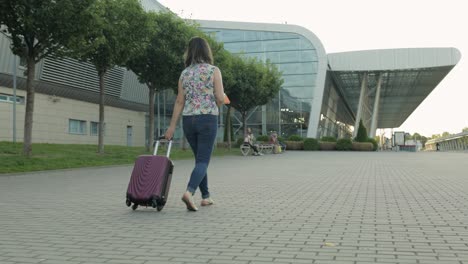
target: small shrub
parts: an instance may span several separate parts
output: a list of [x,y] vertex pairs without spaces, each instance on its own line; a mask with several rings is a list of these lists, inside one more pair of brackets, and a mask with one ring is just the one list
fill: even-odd
[[304,150],[319,150],[319,145],[318,141],[314,138],[306,138],[304,141]]
[[288,137],[288,141],[303,141],[303,138],[297,135],[292,135]]
[[366,142],[368,137],[367,135],[367,131],[361,119],[360,121],[357,134],[355,140],[357,142]]
[[244,138],[238,138],[236,142],[235,148],[236,146],[237,148],[241,146],[243,143],[244,142]]
[[286,141],[285,138],[278,136],[278,141],[281,142],[285,142]]
[[337,139],[335,137],[329,136],[325,136],[321,138],[320,141],[325,142],[337,142]]
[[269,140],[269,137],[266,135],[262,135],[257,137],[257,141],[266,142],[270,141]]
[[346,151],[351,150],[353,146],[351,139],[343,138],[338,140],[337,141],[336,148],[337,150]]
[[373,145],[373,151],[377,151],[378,147],[378,145],[377,141],[373,138],[368,138],[367,142],[372,143]]

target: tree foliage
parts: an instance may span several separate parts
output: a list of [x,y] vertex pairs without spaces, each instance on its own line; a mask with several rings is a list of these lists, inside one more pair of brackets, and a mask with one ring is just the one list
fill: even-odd
[[0,3],[0,24],[4,26],[2,33],[12,40],[11,50],[16,55],[22,58],[31,59],[36,63],[45,57],[52,54],[55,56],[63,55],[71,43],[81,42],[84,35],[88,30],[92,23],[92,15],[89,9],[94,0],[84,0],[80,1],[66,0],[57,1],[53,0],[43,0],[39,1],[25,0],[2,0]]
[[368,137],[366,128],[365,127],[362,121],[363,120],[360,120],[357,134],[355,140],[357,142],[367,142]]
[[150,32],[148,18],[138,0],[95,0],[92,7],[93,17],[93,27],[88,32],[84,41],[75,45],[69,54],[74,57],[91,63],[95,66],[99,79],[100,94],[99,105],[99,126],[98,153],[104,153],[104,108],[105,88],[104,79],[107,72],[115,66],[125,66],[127,62],[131,57],[140,52],[144,45]]
[[246,132],[246,118],[247,112],[256,106],[260,106],[267,103],[278,94],[280,88],[283,83],[282,75],[274,65],[268,61],[264,64],[253,58],[243,58],[236,56],[232,57],[231,69],[233,77],[231,89],[228,90],[228,95],[231,101],[231,106],[241,113],[244,131],[244,135]]
[[154,109],[155,93],[168,89],[172,89],[177,92],[177,85],[180,74],[184,67],[184,62],[183,55],[189,39],[201,33],[197,28],[181,19],[171,12],[163,12],[155,13],[151,12],[147,14],[150,24],[151,31],[149,35],[149,40],[145,45],[135,56],[131,57],[126,66],[138,76],[140,82],[146,84],[149,89],[149,110],[149,140],[148,149],[153,145],[154,123]]
[[190,38],[196,35],[197,29],[190,26],[174,14],[169,12],[154,13],[148,13],[151,30],[148,43],[134,56],[127,63],[128,68],[137,74],[140,82],[147,84],[149,88],[158,91],[172,88],[177,92],[177,83],[181,72],[184,68],[184,64],[183,55]]
[[39,1],[27,0],[2,0],[0,3],[0,20],[1,32],[11,40],[11,49],[14,54],[26,60],[27,64],[27,77],[26,88],[27,94],[24,129],[23,150],[23,155],[30,156],[32,153],[32,134],[35,90],[33,84],[36,63],[48,55],[61,56],[71,43],[80,42],[85,33],[89,29],[91,18],[89,8],[93,0],[83,0],[79,1],[67,0],[56,1],[54,0],[43,0]]
[[[223,85],[225,93],[229,96],[231,95],[231,91],[233,90],[235,85],[233,63],[234,59],[232,54],[226,50],[224,48],[222,43],[218,43],[210,35],[207,39],[212,49],[214,60],[214,64],[220,69],[222,73]],[[227,109],[225,121],[225,130],[224,141],[227,141],[229,149],[231,148],[232,136],[233,136],[232,113],[232,105],[226,105]]]

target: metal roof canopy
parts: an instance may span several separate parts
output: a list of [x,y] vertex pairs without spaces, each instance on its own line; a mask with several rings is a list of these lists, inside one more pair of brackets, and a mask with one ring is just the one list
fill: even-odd
[[371,50],[328,54],[329,67],[334,80],[343,94],[351,110],[356,114],[358,107],[362,78],[367,71],[369,92],[368,96],[372,103],[375,98],[375,93],[379,73],[383,76],[381,87],[380,102],[378,111],[377,128],[392,128],[401,126],[409,116],[443,79],[458,62],[461,57],[460,52],[454,48],[416,48],[412,49]]

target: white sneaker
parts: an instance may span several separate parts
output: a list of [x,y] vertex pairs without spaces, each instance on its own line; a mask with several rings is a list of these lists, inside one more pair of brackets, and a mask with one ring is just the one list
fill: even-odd
[[263,156],[263,154],[262,153],[258,153],[258,156]]

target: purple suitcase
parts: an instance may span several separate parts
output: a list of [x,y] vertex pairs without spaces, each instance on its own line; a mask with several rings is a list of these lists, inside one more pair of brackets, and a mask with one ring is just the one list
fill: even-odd
[[171,181],[173,169],[173,164],[169,157],[172,144],[172,140],[169,142],[166,156],[156,156],[160,141],[157,139],[153,155],[143,155],[138,157],[135,163],[127,191],[126,198],[126,205],[130,207],[131,205],[133,210],[136,210],[139,205],[144,206],[151,206],[159,211],[161,211],[166,203]]

